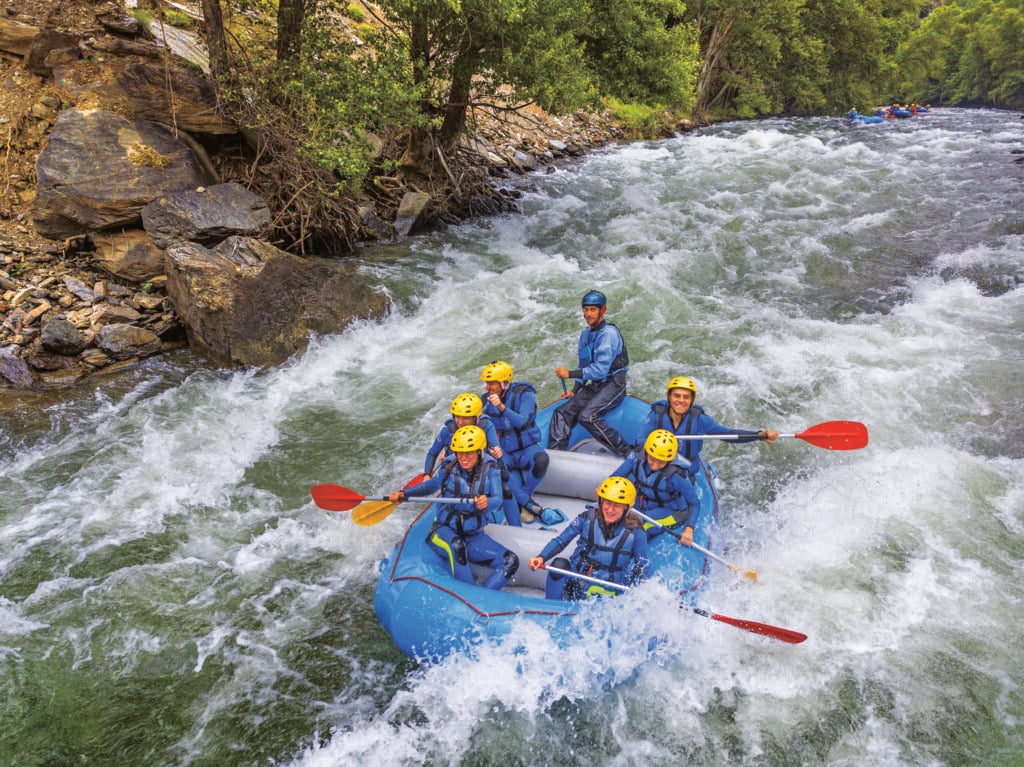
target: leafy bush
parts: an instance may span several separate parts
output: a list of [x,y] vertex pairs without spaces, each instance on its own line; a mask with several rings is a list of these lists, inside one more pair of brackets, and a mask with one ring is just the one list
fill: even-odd
[[672,132],[674,122],[673,117],[673,112],[663,106],[655,106],[634,102],[623,102],[613,97],[606,97],[603,102],[620,128],[633,138],[650,138],[663,137]]
[[131,16],[138,22],[140,26],[148,32],[151,32],[151,27],[153,20],[153,13],[149,10],[141,8],[135,8],[130,11]]
[[164,19],[172,26],[186,29],[192,27],[194,19],[185,12],[173,9],[168,9],[163,12]]

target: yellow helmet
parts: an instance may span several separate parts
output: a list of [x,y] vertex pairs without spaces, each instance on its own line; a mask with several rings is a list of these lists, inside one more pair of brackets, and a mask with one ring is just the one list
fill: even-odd
[[459,428],[453,435],[450,444],[450,449],[456,453],[464,453],[480,451],[486,449],[486,436],[483,430],[479,426],[473,425],[470,425]]
[[697,387],[695,382],[691,378],[683,376],[678,376],[671,379],[666,386],[666,393],[670,393],[672,389],[679,388],[687,389],[693,392],[694,397],[697,393]]
[[678,439],[673,433],[665,429],[656,429],[649,434],[645,442],[644,448],[646,453],[653,458],[660,461],[671,462],[676,457],[678,450]]
[[622,503],[631,507],[635,503],[636,497],[636,489],[634,485],[630,480],[623,477],[613,476],[604,480],[597,489],[596,493],[598,497],[617,503]]
[[510,382],[513,378],[513,369],[509,363],[502,361],[493,361],[484,367],[481,373],[481,380],[487,382],[491,381],[506,382]]
[[452,401],[450,411],[452,415],[466,417],[476,417],[482,414],[483,404],[481,399],[477,394],[468,392],[459,395]]

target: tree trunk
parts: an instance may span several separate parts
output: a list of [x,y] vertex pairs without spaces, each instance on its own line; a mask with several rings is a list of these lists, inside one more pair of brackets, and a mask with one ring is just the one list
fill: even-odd
[[[307,11],[306,0],[279,0],[277,19],[277,59],[280,64],[297,59],[301,51],[301,35],[303,24]],[[310,0],[310,11],[314,6],[316,0]]]
[[[428,20],[427,14],[419,14],[413,19],[410,31],[410,58],[414,84],[418,87],[424,86],[428,80],[430,69],[430,46]],[[403,164],[412,167],[422,167],[431,153],[431,137],[427,128],[418,126],[410,129],[408,146],[402,160]],[[428,121],[432,116],[433,107],[427,94],[423,93],[420,98],[419,109]]]
[[445,106],[443,122],[440,129],[439,140],[441,146],[447,153],[452,150],[465,128],[467,111],[471,90],[471,78],[470,74],[462,75],[456,74],[449,89],[447,102]]
[[220,0],[202,0],[202,9],[204,20],[206,42],[209,52],[209,61],[212,79],[215,83],[219,82],[221,75],[228,70],[226,45]]
[[695,104],[693,110],[693,117],[699,120],[704,119],[710,106],[718,94],[712,95],[712,89],[721,72],[722,62],[728,51],[731,29],[736,18],[735,13],[727,16],[718,23],[713,24],[704,47],[704,57],[698,75]]

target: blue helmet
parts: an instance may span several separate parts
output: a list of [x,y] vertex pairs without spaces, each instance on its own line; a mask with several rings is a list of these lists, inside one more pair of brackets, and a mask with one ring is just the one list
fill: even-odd
[[607,301],[605,294],[596,290],[592,290],[585,294],[581,303],[582,306],[591,306],[606,307]]

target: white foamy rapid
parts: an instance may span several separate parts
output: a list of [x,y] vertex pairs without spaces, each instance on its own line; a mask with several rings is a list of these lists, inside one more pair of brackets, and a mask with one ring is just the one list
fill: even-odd
[[[1018,629],[1024,619],[1024,415],[1019,382],[1024,362],[1024,222],[1021,166],[1011,162],[1024,134],[1016,114],[940,111],[923,119],[849,129],[830,119],[729,124],[677,139],[613,148],[524,183],[523,212],[376,251],[364,266],[396,299],[392,316],[315,342],[308,352],[266,375],[210,372],[190,357],[162,361],[59,403],[10,409],[0,468],[0,642],[6,710],[0,714],[0,756],[22,753],[117,764],[340,764],[895,765],[1017,764],[1024,747],[1024,643]],[[593,286],[605,291],[631,353],[630,390],[653,400],[673,374],[694,376],[706,409],[725,424],[795,433],[826,420],[862,420],[871,434],[865,450],[832,453],[796,439],[744,446],[705,446],[725,485],[717,541],[724,556],[760,574],[755,585],[717,566],[704,601],[714,612],[805,631],[808,642],[789,646],[675,608],[672,593],[655,581],[595,612],[584,644],[565,650],[526,624],[513,642],[423,668],[401,657],[375,620],[371,603],[377,563],[414,514],[410,506],[367,528],[312,506],[309,486],[334,481],[373,496],[400,486],[416,472],[454,394],[479,389],[479,369],[491,359],[506,358],[546,404],[561,393],[552,368],[573,362],[581,295]]]

